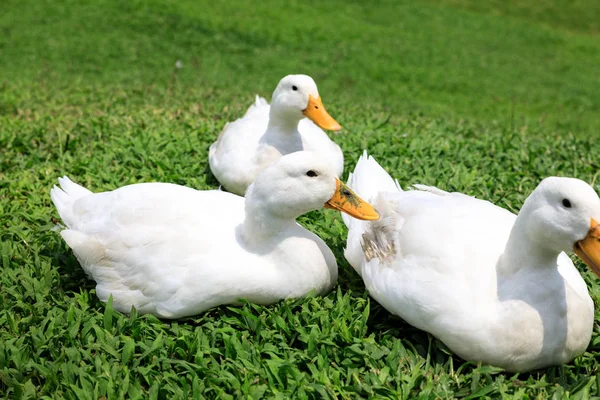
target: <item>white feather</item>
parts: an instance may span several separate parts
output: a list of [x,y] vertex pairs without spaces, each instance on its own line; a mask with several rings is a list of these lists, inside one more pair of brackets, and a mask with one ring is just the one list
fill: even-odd
[[[382,218],[371,222],[350,222],[345,257],[361,275],[371,296],[389,311],[417,327],[433,334],[464,359],[492,364],[513,371],[525,371],[568,362],[584,351],[590,340],[594,315],[593,304],[583,280],[571,261],[561,250],[572,249],[575,242],[585,236],[592,217],[600,221],[600,199],[588,185],[579,180],[564,178],[549,178],[543,181],[525,203],[519,217],[490,203],[459,193],[449,193],[436,188],[419,185],[412,191],[392,190],[392,179],[384,174],[374,159],[363,154],[348,184],[373,204]],[[561,206],[561,199],[568,197],[579,206],[570,211]]]
[[[74,253],[88,276],[96,281],[96,294],[105,303],[112,294],[115,310],[128,313],[133,305],[141,313],[149,313],[165,318],[176,318],[196,314],[220,304],[235,304],[240,297],[261,304],[268,304],[286,298],[302,296],[312,290],[322,294],[328,292],[337,279],[337,265],[333,254],[322,240],[296,223],[295,218],[301,214],[321,207],[336,191],[335,174],[328,163],[315,154],[299,152],[284,157],[275,165],[263,171],[251,187],[247,198],[216,190],[202,191],[166,183],[147,183],[125,186],[113,191],[95,194],[65,178],[59,179],[60,187],[51,189],[51,197],[67,228],[60,233]],[[319,177],[307,177],[306,170],[319,170]]]
[[[219,182],[230,192],[243,195],[250,184],[263,169],[277,161],[283,155],[304,150],[320,154],[323,159],[331,163],[338,177],[342,176],[344,163],[343,154],[339,146],[329,139],[326,133],[308,118],[304,118],[303,111],[307,106],[308,96],[319,97],[316,85],[311,77],[304,75],[289,75],[282,79],[273,94],[273,105],[284,112],[272,115],[271,107],[265,99],[257,95],[254,102],[248,109],[242,118],[226,124],[216,141],[209,148],[209,162],[211,170]],[[289,98],[304,95],[304,102],[300,104],[289,102]],[[297,90],[293,91],[291,82],[296,86]]]

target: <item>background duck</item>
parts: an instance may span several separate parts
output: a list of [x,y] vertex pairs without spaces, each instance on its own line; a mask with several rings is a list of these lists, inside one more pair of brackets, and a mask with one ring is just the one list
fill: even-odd
[[59,180],[61,188],[55,186],[51,191],[52,200],[67,228],[61,231],[61,236],[71,248],[88,276],[96,281],[96,295],[105,303],[112,294],[114,309],[127,313],[133,305],[141,313],[149,313],[164,318],[177,318],[196,314],[218,305],[235,303],[240,297],[261,304],[269,304],[285,298],[300,297],[313,290],[323,295],[329,291],[337,279],[337,264],[331,251],[321,239],[296,223],[295,219],[304,213],[327,206],[366,219],[378,218],[372,207],[358,198],[341,183],[329,163],[318,156],[304,151],[282,157],[275,165],[264,170],[249,188],[246,198],[217,190],[203,191],[167,183],[144,183],[125,186],[113,191],[95,194],[64,177]]
[[577,179],[552,177],[544,179],[526,200],[518,216],[492,204],[460,193],[448,193],[433,187],[417,186],[418,190],[404,191],[365,151],[349,180],[349,186],[377,207],[381,215],[380,220],[369,223],[344,218],[349,231],[345,256],[362,277],[369,292],[383,307],[420,329],[430,332],[462,358],[499,366],[511,371],[525,371],[568,362],[585,351],[591,336],[594,316],[593,303],[582,278],[564,251],[575,251],[598,274],[600,263],[600,198],[589,185]]
[[326,112],[314,80],[306,75],[288,75],[281,80],[273,93],[271,106],[262,98],[257,97],[255,103],[251,105],[243,117],[225,125],[217,140],[209,148],[209,162],[211,170],[219,182],[229,191],[243,196],[246,189],[262,170],[275,162],[283,155],[303,150],[316,152],[333,165],[333,171],[340,177],[343,172],[343,154],[339,146],[330,140],[326,133],[321,128],[338,132],[342,127]]

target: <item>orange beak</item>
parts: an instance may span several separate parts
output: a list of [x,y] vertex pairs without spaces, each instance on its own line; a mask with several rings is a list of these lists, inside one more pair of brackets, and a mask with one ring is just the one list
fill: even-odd
[[581,258],[584,263],[588,265],[595,274],[600,277],[600,224],[593,219],[591,219],[590,228],[585,238],[574,245],[574,252]]
[[348,215],[361,220],[376,220],[380,217],[376,210],[348,188],[343,182],[336,178],[336,190],[333,196],[325,205],[325,207],[347,213]]
[[307,107],[303,112],[304,115],[310,119],[316,124],[323,129],[328,130],[335,131],[339,131],[341,127],[338,122],[329,115],[324,107],[320,97],[316,98],[309,94],[309,99]]

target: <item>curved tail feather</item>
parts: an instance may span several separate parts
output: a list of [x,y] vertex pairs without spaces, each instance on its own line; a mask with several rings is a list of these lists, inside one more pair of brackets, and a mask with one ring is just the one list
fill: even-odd
[[[366,149],[357,163],[353,172],[349,176],[347,185],[361,197],[378,208],[385,207],[385,201],[378,205],[378,199],[380,193],[390,192],[395,193],[402,191],[398,182],[391,177],[376,161],[373,157],[368,155]],[[373,222],[357,220],[342,213],[343,221],[349,229],[345,252],[344,253],[345,257],[356,271],[361,274],[362,261],[365,256],[362,245],[363,239],[363,234],[366,232]],[[385,218],[385,213],[381,213],[379,209],[381,218]]]
[[[377,162],[371,155],[370,157],[365,149],[355,167],[353,172],[349,174],[347,185],[364,200],[372,204],[380,192],[393,192],[402,191],[398,182],[389,175]],[[362,222],[351,217],[346,214],[342,213],[342,217],[346,226],[349,228],[354,224]]]
[[74,225],[73,210],[73,205],[75,201],[81,198],[92,194],[92,192],[70,180],[67,176],[58,179],[60,187],[54,186],[53,187],[50,192],[51,198],[61,218],[67,227],[71,227]]
[[269,105],[268,101],[264,98],[256,94],[255,98],[255,102],[249,107],[244,115],[244,117],[248,116],[256,112],[263,112],[267,113]]

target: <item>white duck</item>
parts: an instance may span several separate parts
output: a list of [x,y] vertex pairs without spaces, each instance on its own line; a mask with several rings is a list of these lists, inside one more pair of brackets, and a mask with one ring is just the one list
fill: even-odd
[[144,183],[125,186],[113,191],[95,194],[64,177],[59,180],[61,188],[55,186],[51,191],[52,200],[67,228],[61,231],[62,237],[73,251],[87,275],[96,281],[96,295],[105,303],[112,294],[114,309],[126,313],[134,306],[141,313],[150,313],[163,318],[176,318],[194,315],[221,304],[234,304],[240,297],[259,304],[269,304],[282,299],[302,296],[314,289],[321,294],[328,292],[337,279],[337,264],[331,251],[321,239],[294,222],[298,216],[324,206],[347,212],[356,217],[370,219],[379,217],[374,209],[353,194],[336,177],[329,164],[316,155],[304,151],[281,157],[279,162],[263,171],[249,188],[246,198],[217,190],[203,191],[167,183]]
[[371,296],[390,312],[401,317],[413,326],[433,334],[463,359],[500,366],[510,371],[525,371],[568,362],[585,351],[591,336],[594,317],[593,303],[582,278],[564,251],[574,251],[598,274],[600,269],[600,198],[589,185],[577,179],[552,177],[543,180],[525,202],[518,216],[492,204],[460,193],[448,193],[433,187],[417,186],[418,190],[404,191],[365,151],[347,184],[377,208],[381,216],[378,221],[366,222],[344,219],[349,231],[345,256],[362,278]]
[[314,124],[324,129],[336,131],[342,127],[327,113],[320,98],[316,84],[311,77],[304,75],[288,75],[281,80],[273,93],[271,106],[263,99],[257,96],[255,104],[251,105],[243,117],[225,125],[217,140],[209,148],[209,162],[211,170],[219,182],[229,191],[243,196],[247,188],[262,170],[275,162],[283,155],[303,150],[319,153],[323,159],[327,160],[333,165],[334,171],[340,177],[343,172],[343,154],[339,146],[330,140],[326,133]]

